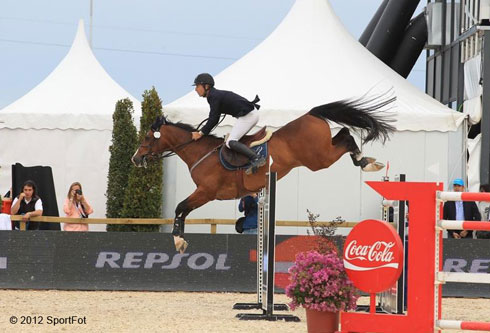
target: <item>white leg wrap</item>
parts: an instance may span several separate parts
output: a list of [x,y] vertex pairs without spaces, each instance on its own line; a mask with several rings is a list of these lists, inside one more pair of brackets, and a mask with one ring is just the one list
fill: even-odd
[[358,161],[360,161],[363,157],[362,153],[358,153],[356,154],[352,154],[354,158]]

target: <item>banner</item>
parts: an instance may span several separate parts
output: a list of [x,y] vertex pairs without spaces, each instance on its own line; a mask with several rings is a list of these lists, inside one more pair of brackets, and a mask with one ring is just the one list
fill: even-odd
[[[160,233],[80,232],[42,231],[1,231],[0,236],[0,287],[14,289],[108,290],[190,291],[227,292],[256,292],[256,236],[232,234],[186,234],[190,246],[185,254],[175,252],[172,235]],[[446,239],[444,243],[444,270],[490,274],[490,242],[486,240]],[[288,270],[293,264],[296,253],[314,248],[315,244],[314,238],[309,236],[289,236],[277,235],[276,242],[275,284],[277,292],[283,292],[288,282]],[[458,283],[449,283],[443,286],[443,296],[490,297],[490,285],[481,285]],[[339,239],[339,250],[342,245]]]

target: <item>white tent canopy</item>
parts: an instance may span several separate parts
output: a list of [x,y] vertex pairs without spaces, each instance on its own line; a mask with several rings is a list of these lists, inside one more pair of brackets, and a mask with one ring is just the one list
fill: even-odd
[[[396,126],[398,130],[421,131],[455,131],[465,116],[451,110],[417,89],[374,56],[350,35],[336,16],[327,0],[297,0],[287,16],[271,35],[254,49],[215,77],[216,88],[234,91],[251,100],[257,93],[261,99],[260,119],[259,126],[279,127],[303,114],[315,106],[338,100],[364,96],[367,92],[371,96],[387,91],[393,87],[397,100],[395,108],[397,121]],[[199,98],[195,92],[191,92],[166,106],[164,111],[173,120],[178,120],[196,125],[207,116],[209,109],[205,99]],[[229,116],[222,124],[227,125],[233,124],[233,119]]]
[[80,20],[77,33],[69,52],[51,74],[37,86],[25,95],[0,111],[0,119],[5,123],[0,123],[0,128],[45,129],[74,129],[97,130],[112,130],[112,114],[117,99],[130,98],[135,106],[135,110],[140,111],[140,103],[112,79],[96,59],[88,43],[84,30],[83,21]]
[[[335,101],[365,96],[372,97],[391,89],[397,100],[391,109],[397,121],[396,126],[398,130],[384,146],[378,142],[360,146],[365,155],[375,157],[381,162],[390,164],[389,170],[377,173],[364,173],[354,166],[348,156],[343,157],[327,169],[313,172],[303,167],[295,168],[278,183],[276,218],[284,220],[306,220],[306,209],[319,214],[321,220],[328,221],[340,216],[348,221],[379,217],[381,198],[364,184],[364,180],[379,180],[386,174],[392,178],[397,174],[406,174],[408,181],[446,181],[461,176],[464,160],[462,126],[464,115],[448,108],[417,89],[374,56],[349,34],[336,16],[327,0],[296,0],[289,13],[270,36],[250,52],[220,73],[215,78],[217,88],[233,91],[251,100],[257,94],[261,97],[260,120],[259,125],[277,128],[302,115],[315,106]],[[164,213],[165,217],[173,217],[175,206],[196,189],[186,165],[177,158],[165,159]],[[208,116],[209,107],[205,99],[199,97],[193,91],[164,107],[164,112],[173,121],[181,121],[195,125]],[[192,212],[187,218],[234,218],[241,216],[234,201],[213,201]],[[236,120],[228,116],[215,133],[223,135]],[[188,226],[189,231],[204,231],[198,226]],[[292,229],[284,230],[278,227],[278,232],[290,233]],[[233,228],[222,227],[223,231],[233,232]]]
[[[94,217],[105,217],[107,179],[109,160],[109,148],[112,137],[112,117],[117,100],[128,98],[132,101],[135,110],[134,119],[139,121],[141,110],[140,102],[132,96],[110,77],[97,60],[91,50],[86,38],[82,21],[80,21],[75,39],[67,55],[48,77],[26,95],[0,111],[0,134],[2,145],[0,145],[0,191],[4,192],[10,187],[11,181],[10,166],[18,162],[26,166],[44,165],[52,167],[59,211],[63,217],[63,201],[66,197],[70,184],[76,181],[82,182],[84,193],[94,209]],[[103,229],[103,225],[91,225],[90,230]]]

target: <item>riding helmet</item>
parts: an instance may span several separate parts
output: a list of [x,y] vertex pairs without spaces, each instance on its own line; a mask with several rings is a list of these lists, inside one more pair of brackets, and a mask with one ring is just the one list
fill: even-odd
[[211,86],[214,86],[215,83],[213,78],[210,74],[206,73],[202,73],[198,75],[197,76],[194,81],[194,84],[192,85],[196,86],[198,84],[203,84],[201,85],[207,84]]

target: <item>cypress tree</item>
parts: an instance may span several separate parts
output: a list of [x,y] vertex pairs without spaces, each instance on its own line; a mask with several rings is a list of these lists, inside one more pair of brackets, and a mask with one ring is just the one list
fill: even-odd
[[[131,158],[135,151],[137,146],[137,132],[133,122],[133,114],[134,112],[132,100],[126,98],[118,101],[113,114],[113,121],[112,144],[109,148],[110,155],[108,179],[106,214],[106,218],[121,218],[122,209],[130,171],[134,166],[132,165]],[[107,231],[120,231],[125,228],[121,225],[107,225]]]
[[[157,160],[155,161],[149,161],[146,168],[132,168],[129,175],[128,185],[125,194],[122,211],[122,217],[143,218],[161,218],[162,214],[163,176],[163,160]],[[162,103],[155,88],[143,92],[142,112],[138,142],[142,142],[146,134],[157,117],[162,115]],[[131,231],[159,231],[159,225],[131,225]]]

